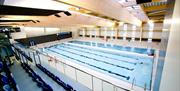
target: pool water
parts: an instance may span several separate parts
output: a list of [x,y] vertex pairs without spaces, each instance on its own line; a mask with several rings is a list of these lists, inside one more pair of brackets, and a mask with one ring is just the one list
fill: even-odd
[[81,41],[75,40],[73,41],[69,41],[69,43],[82,44],[80,45],[94,46],[104,48],[113,49],[123,51],[133,52],[142,54],[146,54],[150,55],[154,54],[154,49],[150,49],[140,48],[127,47],[118,45],[113,44],[115,45],[110,44],[98,43],[93,42]]
[[153,58],[147,57],[142,57],[134,55],[120,54],[109,52],[91,48],[85,47],[80,46],[71,44],[73,42],[68,42],[70,43],[63,43],[55,45],[49,47],[41,48],[40,50],[49,54],[55,54],[63,58],[81,65],[89,68],[118,79],[131,83],[133,82],[133,79],[135,79],[135,85],[141,87],[149,89],[151,88],[151,76],[152,70]]

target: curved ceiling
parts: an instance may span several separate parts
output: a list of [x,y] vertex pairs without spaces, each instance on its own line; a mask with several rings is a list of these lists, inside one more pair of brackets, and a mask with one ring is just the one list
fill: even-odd
[[[64,16],[64,14],[60,13],[50,16],[44,17],[38,16],[10,16],[8,15],[0,16],[1,18],[18,19],[22,19],[40,21],[38,22],[32,22],[22,23],[20,24],[25,24],[31,26],[51,26],[70,25],[84,25],[105,26],[113,26],[118,25],[119,22],[122,22],[132,24],[137,26],[141,26],[142,22],[147,21],[153,17],[153,15],[164,13],[162,9],[162,11],[156,11],[159,13],[153,12],[148,12],[151,10],[146,7],[145,8],[145,4],[138,5],[136,4],[136,0],[35,0],[37,1],[31,0],[4,0],[4,5],[18,6],[23,7],[35,8],[40,9],[61,10],[68,11],[73,14],[71,15],[73,16]],[[161,0],[157,0],[155,1],[159,1]]]

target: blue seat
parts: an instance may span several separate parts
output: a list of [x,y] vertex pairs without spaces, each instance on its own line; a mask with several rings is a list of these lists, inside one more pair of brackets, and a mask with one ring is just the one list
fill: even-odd
[[37,74],[37,78],[39,81],[43,81],[42,78],[38,75]]
[[43,91],[53,91],[53,90],[48,84],[44,84],[43,87]]
[[29,74],[32,73],[28,70],[30,69],[24,68],[26,72],[27,73]]
[[67,89],[67,87],[66,82],[65,84],[62,80],[61,82],[61,86]]
[[7,77],[3,76],[2,75],[1,80],[3,83],[4,84],[8,84],[9,82]]
[[43,82],[38,80],[35,82],[37,82],[37,86],[40,87],[44,86],[43,85]]
[[7,84],[3,86],[3,91],[12,91],[11,87]]
[[68,90],[69,91],[73,90],[73,87],[68,84],[66,85]]
[[[52,73],[42,66],[38,64],[37,67],[45,73],[51,78],[65,89],[68,91],[77,91],[72,89],[74,88],[68,84],[64,83],[60,78],[56,76]],[[45,87],[43,87],[43,91],[53,91],[51,90],[47,90],[47,88]],[[47,85],[47,84],[46,83],[46,85]]]
[[44,68],[40,68],[46,73],[48,73],[48,70]]
[[34,82],[35,81],[38,79],[36,74],[32,73],[31,72],[31,76]]
[[55,78],[55,75],[53,74],[52,73],[50,77],[52,78]]
[[4,63],[0,62],[0,71],[3,67],[3,64]]
[[11,79],[12,83],[14,83],[16,86],[16,82],[14,78]]
[[45,71],[45,72],[48,76],[50,73],[49,71]]
[[59,77],[55,76],[55,80],[57,81],[61,81],[61,79]]

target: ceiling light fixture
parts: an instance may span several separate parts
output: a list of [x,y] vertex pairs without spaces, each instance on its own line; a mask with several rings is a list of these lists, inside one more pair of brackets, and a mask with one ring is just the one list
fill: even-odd
[[133,10],[133,7],[129,6],[130,7],[126,7],[127,10]]
[[38,21],[37,19],[36,22],[40,23],[39,19]]
[[32,20],[33,23],[36,23],[36,21]]
[[127,0],[119,0],[118,2],[122,4],[123,3],[127,2]]
[[59,18],[61,17],[61,16],[57,14],[53,15]]
[[67,11],[65,11],[64,14],[68,16],[72,16],[70,15],[72,14]]
[[135,5],[131,7],[134,9],[140,9],[142,8],[138,5]]

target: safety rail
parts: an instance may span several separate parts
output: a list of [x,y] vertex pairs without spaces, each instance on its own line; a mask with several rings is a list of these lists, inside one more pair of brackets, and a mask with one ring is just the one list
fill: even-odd
[[[89,88],[89,89],[92,89],[92,91],[94,91],[93,86],[94,86],[94,83],[93,83],[93,78],[96,78],[102,81],[102,83],[105,82],[109,84],[112,85],[114,90],[113,91],[119,91],[119,90],[117,90],[117,89],[122,89],[120,91],[130,91],[130,90],[120,87],[110,82],[102,79],[102,78],[92,75],[93,74],[88,73],[76,67],[72,66],[72,65],[70,65],[62,61],[58,60],[58,62],[61,62],[63,65],[69,66],[75,69],[75,70],[77,70],[91,76],[92,79],[92,83],[91,84],[92,84],[92,88]],[[45,54],[38,51],[35,52],[45,56],[54,60],[56,60],[58,59],[52,58],[52,56],[49,55],[49,54]],[[77,71],[75,71],[76,77],[75,78],[77,78]],[[77,79],[76,80],[78,82]],[[115,89],[116,88],[116,89]]]
[[10,64],[7,64],[7,61],[10,61],[10,60],[9,56],[8,51],[5,46],[0,46],[0,52],[3,48],[4,50],[7,55],[6,57],[2,57],[2,55],[0,55],[0,81],[1,79],[0,84],[2,88],[0,88],[0,91],[4,90],[2,91],[8,91],[12,90],[15,91],[19,91],[19,89],[18,85],[15,80],[12,73],[11,72],[9,68],[10,65],[11,67],[12,63],[10,62]]
[[[131,85],[131,88],[127,89],[116,85],[111,82],[110,82],[99,77],[91,74],[87,72],[76,67],[66,63],[67,62],[65,62],[61,60],[59,60],[53,57],[47,53],[42,52],[36,49],[31,48],[29,48],[33,51],[29,52],[29,56],[31,52],[33,54],[33,58],[32,59],[34,60],[35,64],[38,64],[37,59],[36,60],[35,56],[38,56],[39,60],[39,64],[40,64],[42,63],[40,59],[40,58],[39,54],[40,55],[47,57],[48,59],[57,60],[55,61],[59,63],[59,62],[63,65],[65,65],[62,67],[66,66],[73,67],[71,68],[75,69],[75,75],[76,73],[75,77],[76,75],[75,79],[76,77],[75,81],[78,82],[77,77],[77,73],[78,75],[77,71],[79,71],[88,75],[91,76],[91,81],[92,79],[91,83],[91,87],[90,88],[88,87],[90,89],[93,91],[95,91],[95,88],[93,87],[95,83],[93,81],[95,78],[100,80],[102,83],[101,87],[102,86],[101,90],[102,88],[102,91],[104,91],[103,88],[103,83],[106,83],[112,86],[113,88],[113,90],[111,91],[129,91],[134,90],[135,85],[136,81],[136,79],[134,78]],[[146,86],[143,88],[141,88],[145,91],[147,90]],[[56,70],[58,70],[57,67]],[[66,75],[65,72],[64,74]],[[65,69],[64,67],[63,69]]]

